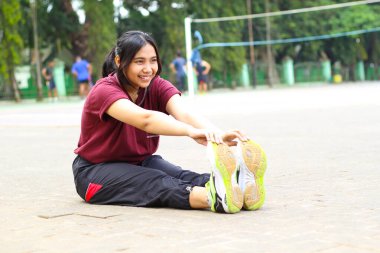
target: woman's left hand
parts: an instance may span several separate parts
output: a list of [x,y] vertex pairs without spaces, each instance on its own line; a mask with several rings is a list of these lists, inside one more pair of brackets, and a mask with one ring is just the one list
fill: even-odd
[[223,142],[223,133],[219,131],[210,130],[206,129],[199,129],[193,128],[190,133],[189,136],[190,137],[196,141],[198,143],[206,146],[208,142],[214,142],[218,144],[224,143]]
[[230,146],[236,146],[237,144],[236,138],[237,139],[239,139],[241,141],[246,141],[249,139],[239,130],[229,130],[231,131],[226,131],[222,136],[222,138],[223,142]]

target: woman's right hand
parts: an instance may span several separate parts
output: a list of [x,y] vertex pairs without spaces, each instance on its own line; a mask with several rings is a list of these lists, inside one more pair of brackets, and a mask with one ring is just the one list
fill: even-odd
[[226,131],[222,136],[223,142],[227,144],[229,146],[236,146],[237,144],[237,140],[239,140],[243,142],[248,140],[248,138],[244,133],[239,130],[229,130],[231,131]]

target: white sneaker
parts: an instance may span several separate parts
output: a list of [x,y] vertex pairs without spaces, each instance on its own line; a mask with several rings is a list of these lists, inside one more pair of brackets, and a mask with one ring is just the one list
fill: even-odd
[[230,149],[228,145],[209,142],[207,148],[207,155],[210,161],[212,168],[210,179],[206,186],[208,193],[211,211],[215,212],[230,213],[236,213],[241,210],[243,203],[243,196],[237,182],[237,165],[234,153]]
[[247,210],[256,210],[260,208],[263,204],[265,199],[265,191],[263,178],[267,166],[266,155],[262,148],[258,144],[251,140],[244,142],[239,142],[237,148],[237,155],[239,167],[238,176],[238,182],[244,196],[244,203],[243,208]]

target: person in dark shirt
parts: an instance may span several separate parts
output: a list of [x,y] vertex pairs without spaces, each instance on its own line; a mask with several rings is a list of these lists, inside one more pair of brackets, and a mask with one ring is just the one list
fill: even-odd
[[58,97],[56,85],[54,78],[53,72],[54,68],[54,60],[50,60],[52,61],[49,61],[46,67],[42,69],[42,74],[46,82],[46,86],[48,87],[48,96],[50,101],[54,102],[58,100]]
[[[160,77],[162,66],[155,42],[151,36],[142,31],[128,31],[121,36],[103,64],[103,76],[91,90],[85,102],[82,113],[81,132],[77,148],[73,151],[77,154],[72,166],[77,193],[88,203],[124,205],[143,207],[168,207],[182,209],[210,209],[215,212],[232,213],[239,212],[244,205],[244,209],[253,210],[258,209],[264,201],[264,190],[262,180],[266,165],[265,155],[260,146],[250,140],[240,130],[223,131],[213,125],[208,121],[190,110],[183,103],[180,91],[168,81]],[[160,135],[175,136],[186,136],[207,147],[212,168],[210,173],[198,173],[184,169],[165,160],[160,156],[153,153],[157,151]],[[229,147],[238,143],[241,156],[238,163]]]

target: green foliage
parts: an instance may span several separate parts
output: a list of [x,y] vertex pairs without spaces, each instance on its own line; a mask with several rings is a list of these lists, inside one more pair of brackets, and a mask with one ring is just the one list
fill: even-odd
[[114,21],[114,9],[113,2],[108,0],[100,1],[84,0],[84,8],[86,15],[86,22],[85,22],[88,27],[88,46],[87,50],[83,55],[88,55],[91,62],[93,66],[93,73],[96,79],[101,76],[101,68],[106,56],[109,52],[114,46],[116,42],[116,27]]
[[[159,23],[157,28],[153,33],[153,35],[159,45],[160,54],[162,59],[165,66],[169,65],[171,61],[175,56],[175,54],[178,50],[182,52],[183,56],[185,56],[185,39],[184,22],[184,18],[186,15],[186,9],[183,7],[173,7],[171,0],[160,0],[159,10],[153,14],[156,21],[159,16],[162,20],[162,23]],[[183,2],[180,1],[176,3],[180,6],[184,6]],[[161,32],[166,35],[164,36],[161,35]],[[157,29],[160,27],[160,30]]]
[[[53,46],[55,51],[59,50],[58,46],[66,47],[67,48],[71,48],[71,35],[80,31],[80,26],[78,16],[75,11],[68,11],[65,6],[66,2],[61,0],[44,0],[42,1],[38,1],[38,25],[39,29],[38,32],[40,37],[42,38],[41,43],[41,48]],[[56,43],[59,41],[59,44]]]
[[[80,25],[77,13],[72,8],[72,0],[37,0],[37,7],[39,42],[42,49],[51,48],[53,57],[63,49],[73,54],[81,53],[91,61],[94,67],[94,72],[98,78],[105,56],[114,45],[117,37],[122,33],[129,30],[143,30],[153,35],[158,45],[164,69],[164,75],[169,73],[167,68],[178,50],[185,54],[185,42],[184,19],[187,15],[193,18],[209,18],[234,16],[249,14],[246,8],[247,0],[215,0],[211,1],[193,0],[124,0],[123,5],[128,11],[128,16],[115,23],[113,0],[79,0],[86,14],[86,22]],[[268,18],[271,28],[269,36],[272,40],[286,39],[328,34],[334,34],[356,30],[380,27],[380,20],[378,16],[380,5],[376,3],[330,10],[277,16]],[[286,57],[292,57],[295,62],[318,61],[323,53],[333,62],[339,61],[344,65],[354,65],[358,60],[379,64],[380,59],[379,32],[315,41],[272,45],[272,52],[278,64]],[[30,21],[30,0],[0,0],[0,32],[3,36],[0,42],[0,76],[7,79],[16,65],[25,62],[29,63],[31,59],[21,55],[24,48],[33,48],[33,35],[31,21],[23,22],[23,18]],[[192,32],[199,30],[203,37],[204,43],[221,42],[235,42],[248,41],[248,20],[237,20],[205,23],[192,23]],[[216,47],[201,49],[202,57],[212,65],[212,70],[221,73],[239,73],[241,65],[249,60],[249,47]],[[297,0],[293,1],[281,0],[267,1],[270,12],[349,2],[346,0]],[[253,19],[253,32],[255,41],[263,41],[267,39],[266,18]],[[252,14],[262,13],[266,11],[265,0],[256,1],[252,0]],[[267,56],[266,46],[255,46],[255,56],[258,63]],[[197,47],[198,43],[194,38],[193,47]]]
[[19,32],[19,27],[23,20],[21,14],[19,0],[2,0],[0,3],[0,29],[2,37],[0,41],[0,75],[7,79],[13,74],[15,66],[20,63],[21,59],[21,50],[23,46],[23,42]]
[[[355,8],[355,12],[346,8],[341,11],[329,21],[332,33],[335,33],[353,30],[367,29],[375,27],[380,27],[380,20],[378,20],[377,15],[380,6],[373,6],[363,5]],[[325,47],[329,47],[331,52],[331,57],[341,60],[345,64],[352,64],[359,60],[367,60],[368,56],[363,50],[366,43],[366,36],[353,36],[330,40],[325,43]],[[373,44],[372,47],[378,47],[377,45]]]

